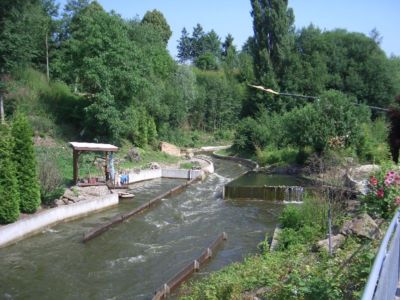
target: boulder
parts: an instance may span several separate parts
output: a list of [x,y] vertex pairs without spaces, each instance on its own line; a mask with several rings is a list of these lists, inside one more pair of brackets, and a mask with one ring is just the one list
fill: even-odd
[[132,147],[128,152],[129,153],[124,157],[132,162],[137,162],[141,160],[141,157],[139,152],[137,148],[136,147]]
[[368,165],[363,165],[356,168],[351,168],[345,175],[344,182],[345,180],[345,185],[350,188],[358,191],[363,195],[367,194],[368,190],[368,180],[371,175],[376,172],[380,170],[380,166],[378,165],[370,164]]
[[344,224],[341,230],[341,234],[348,235],[353,234],[363,238],[374,239],[379,239],[381,236],[381,232],[378,226],[372,218],[368,214],[364,213],[355,218],[344,223]]
[[[345,236],[341,234],[336,234],[338,235],[333,235],[331,238],[332,246],[332,250],[334,251],[338,249],[344,242],[346,238]],[[317,248],[322,250],[329,251],[329,238],[326,239],[322,240],[321,240],[317,242]]]
[[361,204],[359,200],[347,200],[344,202],[345,206],[345,211],[350,214],[352,214],[356,213],[359,209]]
[[148,168],[153,170],[154,169],[159,169],[161,168],[159,164],[156,162],[150,162]]
[[65,205],[65,203],[62,199],[58,199],[54,201],[54,206],[56,207],[60,206]]

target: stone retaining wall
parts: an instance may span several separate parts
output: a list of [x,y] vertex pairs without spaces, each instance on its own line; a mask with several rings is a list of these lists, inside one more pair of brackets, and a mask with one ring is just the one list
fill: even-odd
[[66,220],[80,217],[92,212],[104,209],[118,204],[118,194],[108,194],[110,195],[100,196],[90,200],[82,201],[78,203],[62,206],[43,211],[39,213],[20,220],[14,223],[3,226],[0,229],[0,247],[13,243],[29,235],[31,235],[40,231],[44,228],[51,226]]

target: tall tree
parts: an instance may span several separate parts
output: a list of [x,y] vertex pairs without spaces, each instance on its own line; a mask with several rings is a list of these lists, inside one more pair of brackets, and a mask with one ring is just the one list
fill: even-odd
[[13,121],[12,128],[12,132],[15,142],[13,151],[15,164],[16,164],[17,176],[20,198],[20,211],[27,213],[32,213],[36,211],[40,204],[40,187],[38,178],[36,158],[32,139],[33,133],[27,119],[24,115],[17,113]]
[[203,41],[205,34],[205,33],[202,26],[199,24],[198,24],[193,28],[191,40],[192,47],[192,51],[191,55],[192,59],[194,59],[198,57],[202,54],[204,53],[204,48]]
[[257,78],[263,83],[275,85],[275,75],[279,75],[281,71],[285,57],[289,52],[289,33],[294,19],[292,9],[288,8],[288,0],[251,0],[252,11],[255,48],[254,54],[256,71]]
[[[257,83],[269,88],[280,91],[283,76],[286,72],[287,60],[291,53],[292,39],[294,38],[292,25],[294,21],[293,11],[288,6],[288,0],[250,0],[252,9],[251,14],[253,18],[253,23],[254,37],[248,41],[246,48],[251,51],[254,62],[254,72]],[[243,115],[255,115],[261,108],[266,107],[270,110],[276,111],[283,110],[285,106],[285,99],[274,99],[272,102],[272,95],[258,91],[251,90],[251,96],[245,104],[243,110]]]
[[192,47],[191,40],[189,35],[185,27],[182,30],[180,40],[179,38],[177,49],[178,47],[178,51],[177,58],[178,56],[180,62],[183,63],[191,59]]
[[203,52],[202,54],[206,53],[210,53],[217,58],[219,58],[221,54],[221,42],[220,38],[214,30],[211,30],[211,31],[204,35],[204,36],[201,41],[202,45]]
[[19,196],[18,185],[16,175],[16,171],[12,153],[14,148],[13,141],[10,130],[6,124],[0,124],[0,223],[4,224],[13,222],[17,220],[19,216]]
[[232,35],[229,33],[226,37],[224,42],[222,44],[222,56],[225,56],[225,58],[228,54],[229,49],[232,49],[234,53],[235,51],[236,53],[236,49],[233,43],[234,39]]
[[172,34],[172,32],[169,25],[166,20],[164,16],[160,11],[156,10],[151,10],[153,11],[147,11],[142,20],[142,24],[148,24],[155,27],[160,32],[164,42],[167,44]]

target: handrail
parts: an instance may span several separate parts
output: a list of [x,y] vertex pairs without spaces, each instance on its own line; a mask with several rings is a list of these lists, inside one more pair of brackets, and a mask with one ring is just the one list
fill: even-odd
[[[376,289],[379,283],[379,279],[381,274],[383,265],[385,261],[387,255],[389,243],[394,232],[399,225],[400,210],[398,210],[394,216],[387,230],[376,257],[372,268],[365,288],[363,293],[362,300],[372,300],[374,297]],[[394,296],[396,291],[393,291],[393,298]],[[397,281],[399,279],[397,273]]]

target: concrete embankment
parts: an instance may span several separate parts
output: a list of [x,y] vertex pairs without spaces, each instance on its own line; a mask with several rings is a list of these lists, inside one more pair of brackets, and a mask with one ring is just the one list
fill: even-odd
[[201,162],[202,170],[180,169],[154,169],[133,171],[133,170],[128,173],[129,177],[128,182],[130,183],[134,183],[142,181],[160,178],[164,178],[185,179],[190,180],[197,177],[206,175],[204,173],[214,173],[214,167],[213,163],[209,160],[203,157],[196,157],[195,160]]
[[100,196],[90,200],[82,201],[81,202],[49,209],[7,225],[0,227],[0,247],[8,245],[17,241],[23,238],[39,232],[44,228],[51,226],[64,221],[84,216],[90,213],[111,207],[118,204],[118,194],[108,194],[110,195]]
[[220,155],[215,152],[213,152],[212,156],[217,158],[219,159],[223,159],[233,161],[239,163],[248,167],[254,170],[254,169],[258,169],[259,167],[258,163],[255,162],[249,159],[247,159],[239,157],[230,156]]

